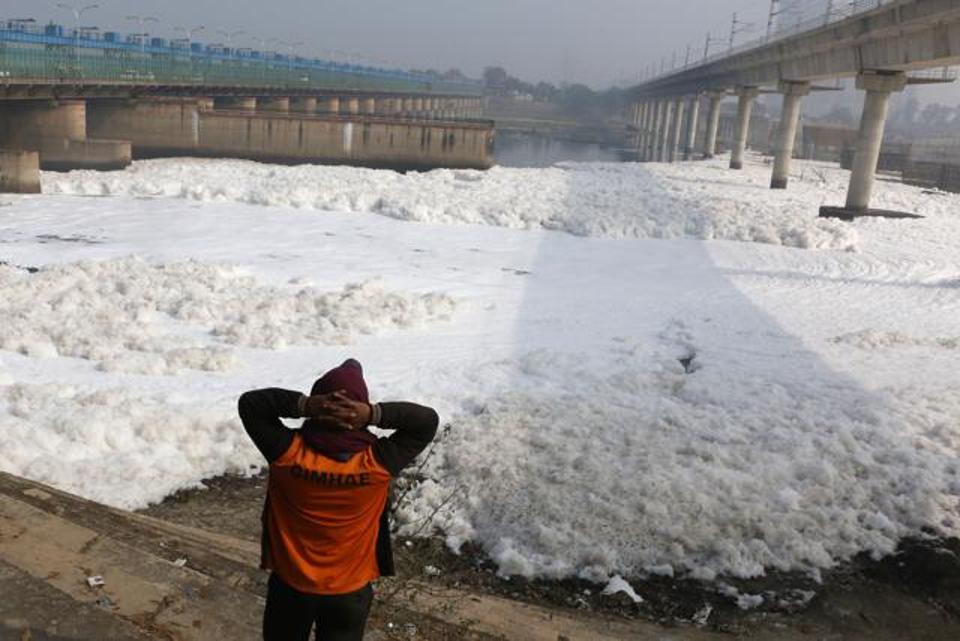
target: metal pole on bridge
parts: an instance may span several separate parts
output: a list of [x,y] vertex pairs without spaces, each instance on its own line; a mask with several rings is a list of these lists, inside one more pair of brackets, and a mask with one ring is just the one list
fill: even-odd
[[83,73],[80,62],[79,37],[79,31],[80,19],[85,12],[94,9],[99,8],[99,4],[91,4],[81,7],[75,5],[64,3],[59,3],[55,6],[69,11],[73,13],[75,19],[74,36],[74,46],[75,62],[78,76],[82,77]]
[[141,40],[141,63],[143,67],[143,77],[148,75],[147,67],[146,46],[149,35],[145,28],[146,23],[151,22],[158,23],[159,19],[149,16],[130,15],[125,17],[126,20],[136,21],[140,27],[140,33],[138,34]]

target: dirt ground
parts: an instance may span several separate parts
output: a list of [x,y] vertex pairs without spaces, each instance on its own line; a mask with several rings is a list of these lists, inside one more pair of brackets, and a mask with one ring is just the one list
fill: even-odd
[[[695,581],[662,577],[633,577],[632,584],[645,601],[636,605],[624,595],[601,596],[599,586],[582,581],[530,581],[497,577],[492,563],[478,549],[467,547],[458,556],[450,552],[439,538],[406,539],[394,537],[398,577],[378,582],[378,603],[370,622],[392,639],[483,639],[488,637],[413,614],[390,604],[392,592],[404,589],[412,581],[451,588],[462,588],[553,608],[568,615],[603,616],[626,620],[640,620],[662,624],[665,633],[685,627],[713,631],[732,638],[789,638],[953,641],[960,638],[960,540],[903,541],[898,554],[879,560],[861,556],[823,575],[820,584],[805,576],[777,574],[754,581],[725,581],[743,594],[764,596],[762,605],[748,610],[739,608],[729,588],[722,591]],[[258,540],[266,479],[264,475],[250,478],[227,476],[206,480],[206,488],[181,492],[143,512],[152,516],[244,539]]]

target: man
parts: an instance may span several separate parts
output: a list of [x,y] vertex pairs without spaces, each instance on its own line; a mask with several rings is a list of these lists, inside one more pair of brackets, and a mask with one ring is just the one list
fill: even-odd
[[[315,623],[317,641],[361,641],[373,596],[371,581],[393,574],[393,561],[387,521],[388,485],[435,437],[439,419],[434,409],[403,402],[370,404],[361,364],[352,358],[315,381],[310,396],[278,388],[245,392],[239,399],[239,413],[245,429],[269,463],[268,492],[263,514],[262,567],[271,570],[263,626],[264,641],[306,641]],[[395,431],[390,437],[379,439],[367,429],[368,424]],[[306,418],[300,430],[288,429],[280,418]]]

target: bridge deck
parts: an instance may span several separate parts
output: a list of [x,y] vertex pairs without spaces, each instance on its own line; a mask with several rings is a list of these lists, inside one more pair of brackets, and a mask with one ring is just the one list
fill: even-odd
[[830,24],[821,23],[808,29],[708,60],[635,87],[633,93],[636,97],[666,95],[678,95],[743,86],[769,86],[781,81],[812,81],[854,76],[864,71],[915,71],[960,63],[960,0],[885,0],[881,6]]

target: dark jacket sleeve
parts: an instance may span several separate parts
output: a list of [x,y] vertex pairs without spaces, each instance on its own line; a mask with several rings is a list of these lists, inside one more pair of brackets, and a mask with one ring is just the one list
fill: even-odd
[[270,464],[285,453],[293,440],[294,431],[286,427],[279,418],[299,418],[299,402],[302,394],[298,392],[273,388],[245,392],[239,399],[238,410],[240,418],[246,431],[256,446]]
[[397,431],[389,437],[380,439],[373,445],[373,452],[379,462],[394,476],[398,476],[429,444],[435,437],[439,421],[436,411],[431,408],[405,402],[388,402],[379,404],[381,415],[378,427]]

